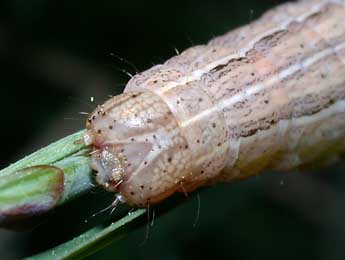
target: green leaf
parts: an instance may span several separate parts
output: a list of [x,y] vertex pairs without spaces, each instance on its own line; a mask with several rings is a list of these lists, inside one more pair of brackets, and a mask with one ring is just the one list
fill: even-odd
[[108,226],[100,225],[93,228],[73,239],[45,252],[36,255],[28,258],[26,260],[71,259],[81,259],[106,246],[110,243],[121,238],[124,234],[123,232],[121,233],[126,225],[135,220],[138,220],[146,211],[146,209],[139,209],[117,221],[113,223]]
[[67,201],[88,191],[92,188],[92,170],[90,166],[89,149],[84,146],[81,141],[84,131],[80,131],[56,142],[32,154],[0,171],[0,224],[3,226],[8,223],[12,224],[17,221],[29,217],[41,214]]
[[27,217],[34,215],[38,212],[44,212],[54,207],[61,196],[64,184],[64,175],[61,169],[53,166],[42,165],[38,166],[33,166],[19,170],[9,175],[0,178],[0,222],[5,222],[20,218]]
[[83,137],[85,130],[83,130],[76,133],[66,137],[22,159],[4,169],[0,171],[0,177],[8,175],[18,170],[28,167],[38,165],[48,165],[56,162],[76,153],[81,150],[85,148],[85,145],[81,141]]

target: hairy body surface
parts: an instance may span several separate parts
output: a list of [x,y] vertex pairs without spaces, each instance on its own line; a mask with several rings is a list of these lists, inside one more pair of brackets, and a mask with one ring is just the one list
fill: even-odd
[[114,97],[98,108],[89,116],[87,124],[88,131],[84,139],[86,144],[94,146],[93,167],[97,172],[97,181],[107,189],[118,192],[130,205],[143,206],[158,202],[177,191],[184,192],[218,182],[246,178],[268,169],[287,170],[312,164],[334,161],[345,149],[345,0],[306,0],[280,6],[264,14],[259,20],[213,39],[206,45],[194,46],[164,63],[136,75],[128,82],[124,94]]

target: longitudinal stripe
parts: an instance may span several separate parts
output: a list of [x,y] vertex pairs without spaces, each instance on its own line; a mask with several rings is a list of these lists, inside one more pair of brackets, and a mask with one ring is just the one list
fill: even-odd
[[321,121],[324,119],[328,118],[333,115],[345,112],[345,100],[340,100],[335,103],[329,107],[317,113],[312,116],[303,116],[298,118],[294,118],[294,119],[293,123],[297,126],[302,126],[308,124],[316,123]]
[[345,49],[345,41],[336,46],[328,48],[312,56],[305,60],[301,63],[294,64],[287,68],[265,82],[247,87],[243,92],[238,94],[222,100],[217,104],[210,108],[201,112],[195,116],[181,123],[181,127],[188,127],[188,125],[192,124],[202,118],[207,117],[211,114],[221,110],[245,99],[261,91],[265,88],[269,88],[281,80],[286,78],[301,70],[305,69],[333,53],[340,51]]
[[330,2],[326,1],[319,4],[313,6],[311,10],[307,10],[307,12],[296,18],[292,18],[286,21],[274,28],[268,31],[266,31],[262,34],[258,35],[253,39],[244,47],[238,50],[237,52],[221,58],[221,59],[213,61],[212,63],[208,64],[203,68],[191,72],[191,74],[184,77],[179,78],[177,81],[169,82],[164,86],[158,90],[159,93],[163,93],[179,85],[183,85],[187,84],[192,81],[200,80],[203,75],[210,72],[210,71],[218,66],[223,65],[229,63],[229,61],[238,59],[245,58],[247,53],[254,47],[257,42],[266,37],[274,34],[281,31],[285,31],[291,23],[296,22],[302,22],[314,15],[320,12],[328,3]]

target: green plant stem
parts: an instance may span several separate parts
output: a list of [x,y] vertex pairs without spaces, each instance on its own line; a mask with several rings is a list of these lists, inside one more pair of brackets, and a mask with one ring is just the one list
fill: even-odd
[[20,169],[32,166],[46,164],[51,164],[56,162],[76,153],[85,148],[84,144],[77,142],[82,140],[85,130],[82,130],[74,134],[68,136],[46,147],[41,149],[22,159],[12,164],[6,168],[0,171],[0,177],[10,174]]
[[2,225],[33,216],[41,214],[69,200],[86,192],[92,188],[92,170],[90,166],[89,149],[81,142],[84,131],[80,131],[56,142],[32,154],[0,171],[0,224]]
[[111,224],[107,226],[101,225],[95,227],[89,230],[75,238],[56,247],[47,251],[28,258],[26,260],[34,260],[57,259],[81,259],[95,252],[104,247],[110,243],[122,238],[121,232],[126,225],[142,216],[146,211],[146,209],[139,209]]

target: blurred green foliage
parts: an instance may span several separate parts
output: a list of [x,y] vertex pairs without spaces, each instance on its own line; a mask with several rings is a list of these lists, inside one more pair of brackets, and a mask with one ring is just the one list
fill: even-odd
[[[90,112],[97,103],[102,103],[108,96],[122,92],[128,77],[121,69],[133,74],[165,60],[175,54],[174,47],[180,51],[192,45],[204,43],[211,38],[256,18],[265,10],[281,2],[273,0],[232,0],[214,1],[210,0],[142,1],[117,1],[107,0],[93,1],[3,0],[0,4],[0,28],[1,100],[1,134],[3,147],[0,151],[2,168],[25,155],[84,127],[85,116],[77,112]],[[197,196],[188,197],[185,203],[161,217],[154,220],[146,241],[146,227],[134,231],[123,240],[94,255],[89,259],[201,259],[344,259],[343,247],[345,243],[345,187],[344,164],[303,174],[297,173],[287,174],[271,173],[238,183],[220,185],[200,191],[200,217],[194,228],[198,205]],[[108,211],[92,219],[92,214],[108,206],[113,199],[113,195],[97,190],[41,218],[35,228],[19,233],[0,231],[0,249],[3,259],[16,259],[36,253],[65,241],[86,230],[102,219],[109,219]],[[109,53],[113,53],[133,63],[134,67],[121,59],[115,58]],[[94,104],[90,100],[91,96],[96,98]],[[127,210],[123,207],[116,214]]]

